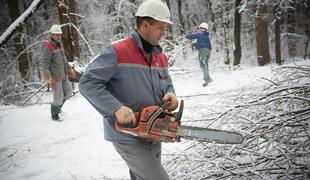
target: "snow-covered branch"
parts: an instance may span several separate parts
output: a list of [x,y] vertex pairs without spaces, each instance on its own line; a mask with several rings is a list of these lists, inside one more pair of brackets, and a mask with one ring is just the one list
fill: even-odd
[[88,49],[91,54],[92,58],[94,55],[92,48],[90,46],[88,41],[87,40],[77,27],[72,23],[65,23],[67,24],[62,24],[61,27],[64,26],[71,26],[77,31],[80,36],[84,41]]
[[34,0],[27,10],[12,23],[1,36],[0,39],[0,47],[10,38],[15,30],[22,25],[23,25],[24,21],[32,14],[34,13],[39,6],[41,1],[42,0]]
[[90,52],[92,57],[94,56],[93,50],[91,48],[88,41],[86,39],[76,26],[72,23],[71,22],[72,27],[74,27],[84,41]]

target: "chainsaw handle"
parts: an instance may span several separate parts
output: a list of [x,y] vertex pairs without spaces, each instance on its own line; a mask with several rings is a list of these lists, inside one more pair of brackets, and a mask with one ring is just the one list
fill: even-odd
[[181,120],[183,112],[184,106],[184,102],[182,99],[180,104],[178,113],[176,115],[176,121],[180,124],[181,124]]
[[171,102],[169,99],[168,101],[164,102],[164,103],[160,108],[164,111],[165,110],[170,106]]
[[[123,128],[127,128],[131,129],[136,127],[138,126],[139,121],[138,117],[139,119],[139,112],[134,112],[134,115],[136,119],[136,123],[135,127],[133,127],[133,124],[132,123],[128,124],[121,124],[117,122],[117,119],[115,119],[115,127],[119,128],[119,129]],[[132,127],[127,127],[130,126]]]
[[159,109],[154,112],[152,116],[148,119],[147,127],[146,127],[147,129],[148,134],[151,130],[151,128],[152,128],[155,121],[160,114],[168,108],[171,102],[171,100],[170,102],[169,100],[165,102]]
[[[133,135],[136,136],[137,136],[137,135],[139,132],[139,112],[135,112],[134,114],[136,118],[136,126],[134,127],[133,128],[132,124],[120,124],[116,121],[118,120],[115,120],[115,125],[114,125],[116,130],[120,132],[128,133]],[[130,126],[132,127],[127,127]]]

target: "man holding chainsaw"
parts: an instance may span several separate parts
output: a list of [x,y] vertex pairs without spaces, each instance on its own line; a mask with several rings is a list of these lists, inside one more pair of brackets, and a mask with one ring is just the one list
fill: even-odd
[[96,110],[104,116],[104,125],[105,139],[112,142],[116,150],[126,162],[130,170],[131,179],[158,180],[166,180],[170,178],[161,164],[161,143],[156,141],[144,139],[125,133],[120,132],[115,129],[115,124],[122,126],[129,125],[134,128],[137,123],[137,120],[134,114],[144,107],[156,105],[161,106],[164,102],[171,101],[168,110],[172,111],[178,107],[178,101],[176,97],[171,79],[168,72],[168,62],[167,58],[162,52],[159,42],[164,35],[168,24],[173,24],[170,20],[170,12],[166,4],[157,0],[146,0],[138,8],[136,15],[137,30],[132,33],[130,37],[111,44],[110,46],[103,49],[101,53],[94,58],[83,75],[80,80],[79,87],[80,91]]
[[43,46],[43,54],[42,65],[44,76],[46,83],[51,85],[53,93],[53,101],[51,105],[51,114],[52,120],[58,121],[62,121],[59,116],[59,114],[64,103],[72,94],[72,88],[68,78],[68,76],[75,76],[75,72],[69,65],[65,57],[63,45],[61,41],[62,30],[60,25],[55,24],[51,27],[50,32],[51,36],[50,40],[46,41]]

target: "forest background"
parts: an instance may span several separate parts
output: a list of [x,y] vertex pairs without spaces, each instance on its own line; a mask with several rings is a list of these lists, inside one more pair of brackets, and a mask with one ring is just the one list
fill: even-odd
[[[49,38],[49,28],[54,24],[62,24],[65,53],[68,60],[83,67],[104,47],[108,45],[113,41],[126,37],[135,27],[135,12],[142,0],[85,0],[81,1],[75,0],[60,0],[56,1],[40,0],[0,0],[0,7],[0,104],[19,104],[41,85],[43,80],[40,68],[40,63],[42,52],[42,43]],[[189,42],[184,39],[184,35],[194,31],[201,22],[208,22],[210,34],[213,46],[212,58],[220,68],[236,68],[241,65],[260,66],[272,63],[282,64],[289,58],[300,57],[305,59],[310,56],[309,50],[310,24],[310,2],[306,0],[237,0],[233,1],[225,0],[216,1],[208,0],[165,0],[171,11],[174,25],[169,27],[166,38],[161,43],[169,57],[171,66],[177,61],[183,59],[175,59],[176,54],[183,53]]]

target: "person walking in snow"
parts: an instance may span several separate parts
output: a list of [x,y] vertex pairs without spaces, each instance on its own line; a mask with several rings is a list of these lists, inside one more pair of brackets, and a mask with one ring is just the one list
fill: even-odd
[[64,49],[63,45],[61,41],[62,30],[60,25],[54,24],[50,29],[50,34],[51,38],[43,44],[43,52],[42,67],[45,79],[48,84],[51,85],[53,94],[53,101],[51,104],[51,114],[52,120],[58,121],[62,121],[59,116],[59,114],[64,103],[72,94],[72,87],[68,79],[68,75],[75,76],[75,72],[69,65],[67,61],[64,53]]
[[112,142],[116,150],[125,161],[128,166],[131,179],[158,180],[165,180],[169,179],[168,174],[161,164],[161,142],[144,139],[125,133],[117,131],[114,126],[116,122],[121,125],[131,124],[132,126],[136,126],[136,119],[134,113],[140,110],[144,107],[156,105],[160,106],[167,101],[171,101],[169,109],[171,111],[177,108],[178,102],[172,82],[168,72],[168,61],[166,56],[159,45],[159,41],[165,34],[168,24],[173,24],[170,19],[170,12],[166,4],[157,0],[145,0],[139,7],[136,13],[136,17],[137,29],[127,38],[114,43],[103,49],[101,53],[95,57],[81,77],[79,84],[79,89],[81,93],[94,107],[104,118],[104,127],[105,139]]
[[212,82],[212,79],[209,74],[209,67],[208,65],[211,54],[212,47],[211,46],[210,37],[209,39],[208,24],[204,22],[199,25],[198,30],[191,34],[185,36],[186,39],[192,40],[196,39],[197,41],[192,45],[197,49],[198,49],[199,54],[198,56],[200,68],[201,68],[203,73],[204,79],[203,87],[207,86],[209,84],[208,83]]

